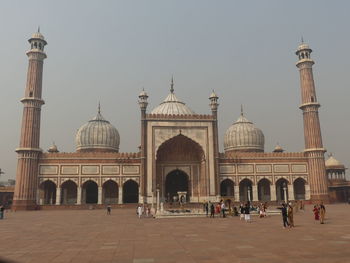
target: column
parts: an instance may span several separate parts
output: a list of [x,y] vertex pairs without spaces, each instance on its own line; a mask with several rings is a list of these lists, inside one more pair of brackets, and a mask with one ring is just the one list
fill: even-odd
[[98,187],[98,204],[102,204],[102,187]]
[[252,200],[255,201],[259,201],[258,198],[258,189],[257,185],[252,185],[252,192],[253,196]]
[[67,200],[68,202],[67,197],[67,190],[69,189],[65,188],[63,190],[63,204],[68,204],[68,203]]
[[56,205],[60,205],[61,193],[61,189],[62,188],[58,187],[56,189]]
[[275,201],[277,200],[276,195],[276,186],[274,184],[270,184],[270,191],[271,201]]
[[289,200],[295,200],[294,193],[294,188],[293,184],[288,184],[288,192]]
[[123,204],[123,199],[122,201],[123,195],[123,190],[122,186],[119,186],[118,193],[118,204]]
[[306,200],[310,200],[310,186],[311,185],[307,184],[305,186],[305,198]]
[[139,192],[138,199],[139,204],[140,203],[144,203],[143,200],[143,198],[141,194],[141,188],[139,184],[138,189],[138,194]]
[[79,186],[77,189],[77,205],[81,205],[82,190],[81,186],[80,188]]
[[236,202],[237,202],[241,201],[239,199],[240,194],[239,191],[239,185],[234,185],[234,198]]

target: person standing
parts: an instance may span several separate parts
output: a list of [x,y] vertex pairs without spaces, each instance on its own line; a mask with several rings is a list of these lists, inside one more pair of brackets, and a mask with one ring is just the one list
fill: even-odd
[[244,212],[245,222],[251,222],[250,219],[250,207],[248,203],[245,205]]
[[137,210],[138,215],[139,219],[141,218],[142,214],[142,207],[139,203]]
[[0,207],[0,219],[3,219],[4,217],[5,207],[6,206],[2,205]]
[[210,210],[211,212],[210,217],[214,218],[215,216],[215,208],[213,203],[211,203]]
[[205,207],[206,216],[208,217],[209,210],[209,206],[208,202],[206,202]]
[[288,205],[288,217],[289,227],[294,227],[294,216],[293,212],[294,213],[292,204],[291,201]]
[[244,219],[245,215],[245,208],[241,202],[240,207],[240,220]]
[[317,205],[315,205],[313,210],[314,216],[314,218],[316,221],[319,220],[319,209]]
[[223,219],[224,218],[226,217],[225,211],[226,209],[224,201],[221,203],[221,210]]
[[325,212],[325,207],[323,203],[322,202],[319,209],[320,213],[320,223],[323,224],[324,224],[325,214],[326,210]]
[[111,206],[109,203],[107,206],[107,215],[111,215]]
[[283,222],[283,228],[287,228],[285,227],[289,226],[288,220],[287,209],[285,202],[284,204],[283,202],[281,210]]

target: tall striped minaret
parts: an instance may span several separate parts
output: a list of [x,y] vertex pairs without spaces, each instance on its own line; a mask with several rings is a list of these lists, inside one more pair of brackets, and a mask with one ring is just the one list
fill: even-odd
[[314,202],[329,202],[328,187],[328,183],[326,174],[324,154],[326,150],[323,148],[318,109],[320,105],[317,100],[312,68],[314,62],[311,58],[310,55],[312,51],[307,44],[302,42],[297,49],[296,54],[299,60],[295,65],[299,68],[300,76],[301,97],[302,103],[300,107],[303,113],[305,149],[304,151],[309,160],[309,180],[311,200]]
[[47,43],[38,28],[38,32],[34,33],[30,39],[28,40],[30,44],[30,50],[26,53],[29,59],[26,87],[24,97],[21,101],[24,106],[23,110],[21,131],[19,148],[15,149],[18,154],[18,160],[16,176],[16,181],[13,205],[15,209],[33,209],[36,205],[36,197],[38,186],[38,166],[39,156],[42,151],[39,146],[40,134],[40,129],[41,107],[44,103],[42,99],[42,86],[43,64],[46,55],[44,51],[44,48]]

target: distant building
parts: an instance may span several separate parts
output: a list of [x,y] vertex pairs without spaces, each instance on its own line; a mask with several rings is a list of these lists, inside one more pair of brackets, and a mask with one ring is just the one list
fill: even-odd
[[20,143],[18,152],[17,180],[13,205],[20,209],[31,209],[38,205],[52,204],[61,205],[103,204],[112,203],[152,203],[158,193],[162,201],[169,202],[175,201],[179,192],[186,192],[188,201],[192,203],[202,202],[206,200],[217,201],[224,197],[236,202],[257,201],[309,200],[313,202],[329,202],[334,187],[327,178],[320,125],[318,114],[319,103],[317,99],[312,70],[313,61],[310,56],[312,51],[307,44],[302,43],[295,52],[298,57],[297,66],[300,72],[301,100],[300,108],[303,112],[305,151],[295,153],[285,152],[278,144],[273,152],[264,152],[264,133],[247,119],[242,109],[239,117],[225,133],[223,154],[219,152],[218,137],[218,96],[213,92],[209,97],[211,113],[208,115],[196,113],[175,96],[173,79],[171,82],[169,95],[153,110],[147,113],[148,95],[144,90],[139,95],[139,103],[141,114],[141,146],[139,151],[134,153],[119,153],[120,136],[116,128],[103,118],[99,107],[96,117],[89,121],[78,130],[76,137],[76,153],[61,153],[55,144],[45,153],[39,148],[41,107],[44,103],[42,96],[43,61],[47,57],[43,49],[47,43],[41,32],[37,32],[29,39],[30,49],[27,53],[29,60],[28,75],[24,98],[21,101],[24,105]]

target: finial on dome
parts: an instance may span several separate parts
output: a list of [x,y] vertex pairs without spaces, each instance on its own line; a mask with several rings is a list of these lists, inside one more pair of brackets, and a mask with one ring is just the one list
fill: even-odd
[[40,26],[39,24],[37,31],[39,34],[40,32]]
[[303,45],[304,41],[303,36],[301,36],[301,42]]
[[241,103],[241,116],[244,116],[243,109],[243,105]]
[[173,93],[174,93],[174,83],[173,74],[171,80],[171,85],[170,92]]
[[98,107],[98,114],[101,114],[101,109],[100,102],[99,100]]

